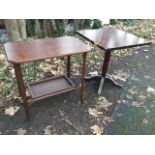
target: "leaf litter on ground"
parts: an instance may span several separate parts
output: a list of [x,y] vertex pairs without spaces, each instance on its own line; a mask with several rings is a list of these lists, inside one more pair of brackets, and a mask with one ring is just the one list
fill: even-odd
[[98,125],[94,125],[89,128],[91,128],[91,132],[96,135],[101,135],[103,133],[104,129],[103,127],[99,127]]

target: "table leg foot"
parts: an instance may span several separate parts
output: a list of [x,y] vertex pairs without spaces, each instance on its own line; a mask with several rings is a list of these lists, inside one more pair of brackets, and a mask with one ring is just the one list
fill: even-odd
[[101,95],[102,89],[103,86],[105,82],[109,82],[113,84],[112,85],[119,88],[123,88],[123,85],[120,84],[111,78],[109,77],[104,77],[97,75],[98,76],[89,77],[85,77],[85,81],[91,82],[92,81],[100,81],[100,83],[98,91],[98,95]]
[[100,77],[101,80],[100,83],[98,91],[98,95],[101,95],[102,89],[104,82],[108,82],[112,83],[112,85],[119,88],[123,88],[123,85],[120,84],[111,78],[109,77],[103,78],[105,77]]
[[101,95],[102,89],[104,82],[105,78],[103,77],[102,76],[100,83],[98,91],[98,95]]
[[107,78],[104,80],[110,81],[113,85],[114,86],[119,88],[123,88],[123,85],[120,84],[113,79],[109,77],[105,77]]

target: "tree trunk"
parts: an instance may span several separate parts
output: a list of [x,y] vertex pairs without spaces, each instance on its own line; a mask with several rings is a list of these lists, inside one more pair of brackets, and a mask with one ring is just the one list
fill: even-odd
[[48,23],[47,19],[44,19],[43,22],[43,33],[44,37],[48,37],[49,36],[48,31]]
[[76,32],[79,28],[79,23],[78,19],[74,19],[74,32]]
[[57,29],[56,24],[54,19],[51,19],[50,22],[51,27],[52,31],[56,31]]
[[42,38],[43,36],[42,37],[42,32],[40,24],[39,19],[35,19],[35,30],[38,38]]
[[81,19],[79,24],[79,28],[82,29],[84,28],[85,20],[86,19]]
[[16,41],[21,40],[20,33],[19,32],[17,20],[13,19],[6,19],[4,20],[5,24],[5,25],[9,38],[10,41]]
[[4,19],[0,19],[0,28],[5,28],[5,26]]
[[44,18],[43,23],[43,36],[46,37],[47,37],[47,33],[46,24],[46,20]]
[[62,30],[65,34],[66,31],[65,30],[68,20],[66,19],[62,19]]
[[19,29],[20,36],[22,39],[26,39],[27,38],[26,27],[26,20],[24,19],[17,19],[18,27],[18,31]]
[[46,25],[47,33],[48,37],[51,37],[52,36],[52,32],[50,22],[50,20],[47,20]]

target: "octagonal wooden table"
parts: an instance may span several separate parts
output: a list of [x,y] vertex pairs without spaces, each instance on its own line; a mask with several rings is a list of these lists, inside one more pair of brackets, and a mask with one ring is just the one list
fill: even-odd
[[21,64],[26,62],[35,61],[52,58],[56,58],[63,57],[67,56],[67,76],[63,75],[65,76],[53,77],[49,78],[28,84],[28,88],[32,97],[32,101],[37,101],[53,95],[55,95],[70,91],[77,88],[74,84],[70,79],[70,56],[73,55],[78,54],[82,54],[83,56],[82,74],[80,90],[80,96],[81,102],[83,102],[84,80],[85,73],[86,59],[86,55],[87,53],[90,49],[90,47],[74,37],[65,36],[63,37],[53,38],[43,39],[39,39],[27,41],[20,41],[9,43],[4,44],[6,50],[7,58],[9,62],[13,63],[15,71],[17,84],[19,90],[19,94],[22,98],[24,103],[25,113],[28,120],[30,120],[29,105],[28,100],[26,94],[26,87],[24,83],[21,67]]
[[111,52],[115,50],[122,49],[130,48],[139,46],[150,45],[151,43],[151,42],[143,38],[140,38],[134,35],[117,29],[111,28],[104,28],[102,29],[84,30],[78,31],[77,33],[95,45],[101,49],[105,51],[105,54],[103,62],[102,71],[102,75],[88,78],[90,80],[96,79],[100,80],[100,85],[98,91],[99,96],[101,93],[104,82],[105,79],[107,78],[113,82],[114,84],[115,85],[119,87],[123,87],[120,85],[115,81],[114,80],[107,77],[106,78],[107,69],[108,71],[108,66],[111,54]]

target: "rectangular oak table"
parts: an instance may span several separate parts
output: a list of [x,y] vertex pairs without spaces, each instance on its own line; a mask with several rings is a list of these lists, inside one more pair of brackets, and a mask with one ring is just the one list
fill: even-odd
[[73,37],[65,36],[66,37],[53,38],[43,39],[39,39],[28,41],[20,41],[9,43],[4,44],[6,52],[8,61],[12,63],[13,63],[15,71],[17,84],[18,84],[19,94],[22,98],[24,103],[25,113],[28,120],[30,119],[29,106],[28,100],[26,94],[26,87],[24,83],[21,67],[21,64],[27,62],[41,60],[45,59],[63,57],[67,56],[67,76],[63,76],[48,78],[37,82],[33,82],[29,84],[28,83],[28,88],[31,94],[33,101],[36,101],[47,97],[65,92],[70,91],[76,88],[73,82],[69,79],[70,75],[70,56],[73,55],[77,54],[81,54],[83,55],[82,76],[81,81],[80,96],[81,102],[83,101],[84,81],[85,71],[86,59],[86,55],[90,48],[89,46],[84,44],[80,40]]
[[[78,31],[77,33],[86,39],[91,42],[98,47],[105,51],[105,56],[103,62],[102,71],[102,75],[98,77],[94,77],[94,78],[98,78],[100,81],[100,85],[98,91],[99,96],[101,93],[105,78],[107,78],[106,75],[110,58],[111,52],[115,50],[128,48],[140,46],[147,45],[151,44],[151,42],[146,40],[142,38],[140,38],[134,35],[117,29],[111,28],[104,28],[102,29],[84,30]],[[115,85],[120,86],[114,80],[110,79]],[[91,77],[90,79],[92,79]]]

